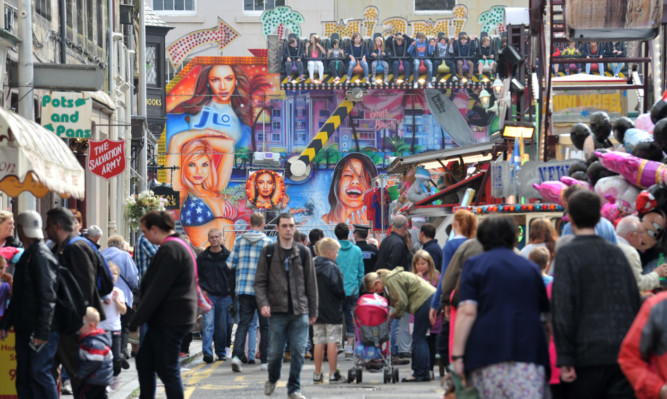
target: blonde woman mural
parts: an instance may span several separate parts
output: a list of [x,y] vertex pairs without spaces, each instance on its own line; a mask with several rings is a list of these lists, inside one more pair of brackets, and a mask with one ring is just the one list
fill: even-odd
[[[167,126],[167,166],[176,166],[180,168],[181,177],[172,182],[174,189],[181,192],[181,205],[180,220],[192,242],[197,247],[207,243],[207,231],[214,226],[222,231],[225,245],[230,248],[234,238],[230,228],[237,215],[237,208],[226,202],[223,193],[229,182],[232,173],[235,148],[249,147],[251,132],[250,126],[252,122],[251,81],[243,67],[236,65],[206,65],[199,68],[194,85],[186,86],[192,79],[187,74],[183,80],[184,87],[182,93],[193,93],[190,98],[177,104],[169,110]],[[199,207],[212,214],[198,214],[195,219],[191,212],[189,221],[187,211],[196,212]],[[181,92],[175,89],[170,92],[173,101],[178,101],[177,97]],[[263,75],[252,78],[253,83],[264,80]],[[201,223],[200,218],[206,222]]]
[[215,155],[209,141],[205,139],[196,139],[186,143],[182,148],[183,152],[181,156],[181,183],[182,187],[180,195],[182,202],[180,221],[186,233],[195,246],[199,246],[206,242],[208,231],[212,228],[216,228],[222,232],[224,228],[232,225],[232,219],[235,215],[234,208],[224,199],[219,189],[219,175],[218,168],[226,166],[219,164],[217,168],[214,163]]
[[376,177],[378,173],[375,165],[369,157],[361,153],[351,153],[342,158],[337,164],[334,170],[328,200],[330,207],[330,211],[321,218],[325,223],[334,224],[343,222],[349,224],[367,224],[368,220],[364,203],[364,195],[371,187],[372,178]]

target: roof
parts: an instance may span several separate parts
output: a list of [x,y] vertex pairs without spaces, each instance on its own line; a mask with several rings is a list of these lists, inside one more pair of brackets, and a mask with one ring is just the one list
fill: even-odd
[[145,3],[144,17],[146,26],[161,27],[170,28],[165,21],[162,20],[153,10],[151,6],[147,3]]
[[[441,161],[443,164],[451,160],[462,158],[465,163],[479,162],[485,160],[489,160],[493,158],[502,151],[498,146],[498,142],[486,142],[467,146],[435,151],[424,152],[406,156],[398,157],[391,163],[387,169],[387,173],[391,174],[398,173],[405,173],[413,166],[433,162]],[[489,159],[481,158],[483,156]]]

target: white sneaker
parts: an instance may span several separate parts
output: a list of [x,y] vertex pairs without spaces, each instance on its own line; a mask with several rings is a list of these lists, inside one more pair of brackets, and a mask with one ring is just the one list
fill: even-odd
[[232,349],[230,347],[226,347],[228,348],[225,348],[225,358],[228,359],[232,358]]
[[69,380],[64,380],[61,385],[61,394],[64,395],[72,395],[72,389],[71,380],[67,379]]
[[268,363],[261,363],[260,368],[260,370],[265,371],[269,370],[268,369]]
[[307,399],[301,392],[297,391],[291,393],[289,393],[287,397],[289,398],[287,399]]
[[427,88],[433,88],[432,82],[431,84],[430,81],[427,85]]
[[235,356],[232,358],[231,365],[233,372],[241,372],[242,370],[242,363],[240,359],[236,356]]
[[313,383],[318,384],[322,384],[323,382],[323,374],[322,372],[320,373],[313,372]]
[[264,394],[267,396],[268,396],[272,395],[275,390],[276,386],[276,384],[268,381],[265,384],[264,390]]
[[419,87],[419,83],[414,83],[413,87],[414,89],[418,89]]

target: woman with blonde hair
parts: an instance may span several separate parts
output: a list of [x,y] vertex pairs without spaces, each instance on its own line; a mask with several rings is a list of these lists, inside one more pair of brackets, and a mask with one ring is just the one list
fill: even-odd
[[414,316],[414,327],[412,335],[412,377],[403,378],[402,382],[418,382],[430,380],[429,357],[429,351],[426,334],[430,327],[428,312],[431,299],[435,290],[427,281],[412,273],[406,271],[401,267],[397,267],[392,270],[380,269],[375,272],[369,273],[364,276],[363,283],[366,291],[381,294],[386,292],[390,303],[395,308],[390,315],[390,319],[397,319],[403,316],[406,312]]
[[[431,256],[427,251],[420,249],[414,255],[412,259],[412,273],[413,273],[421,277],[434,287],[436,287],[440,278],[440,274],[435,267],[434,262]],[[433,370],[435,363],[435,356],[437,352],[437,338],[441,331],[442,320],[440,315],[433,324],[431,323],[430,335],[428,336],[427,341],[429,347],[430,361],[429,370]],[[444,375],[444,369],[440,374]]]
[[384,78],[383,82],[385,85],[388,83],[389,67],[387,60],[387,54],[385,49],[385,45],[382,36],[375,37],[370,56],[371,64],[371,69],[372,73],[371,84],[376,84],[376,74],[379,72],[384,74]]
[[558,234],[553,224],[545,218],[534,218],[529,225],[529,241],[519,253],[527,259],[532,250],[538,247],[544,247],[548,249],[550,254],[550,261],[555,257],[555,249],[558,238]]
[[19,247],[22,245],[13,236],[15,227],[13,215],[11,212],[0,210],[0,248],[7,246],[15,247]]

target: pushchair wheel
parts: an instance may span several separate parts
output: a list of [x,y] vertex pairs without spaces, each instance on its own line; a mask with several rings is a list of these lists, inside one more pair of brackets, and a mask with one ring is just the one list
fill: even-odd
[[392,373],[391,369],[388,369],[388,368],[384,370],[384,383],[390,383],[392,380]]
[[363,372],[361,368],[357,368],[356,371],[356,381],[358,384],[362,382],[362,374]]
[[399,372],[398,368],[394,368],[392,371],[392,383],[397,383],[399,380]]
[[355,370],[353,369],[349,369],[348,372],[348,383],[350,383],[354,382],[355,378]]

